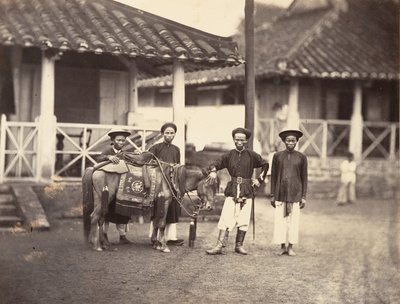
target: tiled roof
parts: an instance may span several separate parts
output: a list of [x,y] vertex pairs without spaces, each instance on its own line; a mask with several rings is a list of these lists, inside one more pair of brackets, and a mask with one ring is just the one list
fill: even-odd
[[[256,74],[258,78],[269,77],[275,75],[286,75],[296,77],[303,77],[353,79],[394,79],[399,78],[399,8],[392,0],[338,0],[341,4],[340,8],[332,5],[294,12],[288,11],[277,19],[272,25],[266,28],[261,28],[255,32],[255,50]],[[225,68],[198,73],[188,73],[185,79],[188,84],[194,84],[197,79],[216,79],[221,82],[231,79],[244,79],[244,66]],[[140,81],[140,86],[164,86],[169,80],[163,77],[161,82],[156,79]]]
[[[192,72],[185,73],[185,85],[195,85],[209,83],[215,83],[234,80],[242,80],[244,76],[244,65],[229,67],[207,70]],[[168,76],[164,76],[152,78],[141,80],[139,80],[138,85],[140,87],[172,87],[172,78],[169,74]]]
[[287,67],[284,72],[300,76],[307,76],[327,78],[344,78],[391,79],[399,77],[399,63],[398,59],[399,45],[399,8],[391,1],[349,0],[347,11],[332,11],[328,13],[310,35],[306,37],[299,47],[295,49],[293,53],[287,56]]
[[159,63],[171,62],[174,57],[196,65],[202,64],[208,67],[240,64],[242,60],[238,52],[236,43],[230,38],[216,36],[128,6],[109,0],[0,0],[0,45],[19,45],[23,47],[37,47],[43,49],[48,49],[52,48],[64,51],[91,52],[97,54],[107,53],[135,57],[140,56],[152,59]]

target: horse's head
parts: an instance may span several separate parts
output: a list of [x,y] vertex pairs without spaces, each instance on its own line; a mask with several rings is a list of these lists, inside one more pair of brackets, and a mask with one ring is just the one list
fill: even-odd
[[215,197],[218,192],[219,186],[219,180],[217,179],[214,183],[210,183],[206,178],[203,178],[199,183],[197,187],[197,194],[199,197],[201,201],[200,210],[205,210],[209,211],[213,210],[215,201]]

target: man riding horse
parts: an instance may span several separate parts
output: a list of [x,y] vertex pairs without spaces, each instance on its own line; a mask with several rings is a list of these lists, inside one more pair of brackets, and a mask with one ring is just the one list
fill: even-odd
[[[107,133],[111,141],[111,146],[106,148],[97,159],[98,162],[109,160],[114,164],[118,164],[121,159],[117,155],[121,155],[122,149],[126,141],[126,139],[130,134],[130,132],[120,129],[115,129]],[[109,205],[107,214],[105,215],[104,232],[104,238],[106,242],[108,242],[108,238],[107,234],[109,226],[109,222],[115,223],[120,236],[119,244],[128,244],[133,243],[126,238],[127,224],[130,218],[126,216],[119,214],[115,212],[116,202],[115,197]]]
[[[143,152],[142,155],[135,155],[128,152],[117,153],[116,156],[125,161],[118,160],[112,155],[105,156],[107,161],[114,163],[103,167],[104,163],[86,169],[85,173],[82,180],[83,194],[83,204],[84,226],[85,236],[88,241],[93,244],[93,249],[99,251],[107,248],[105,236],[103,232],[104,216],[110,204],[118,195],[118,189],[121,188],[121,182],[129,182],[129,178],[123,178],[124,174],[131,173],[132,167],[140,171],[140,178],[143,178],[143,189],[151,189],[150,195],[144,196],[147,202],[154,202],[155,206],[165,211],[161,214],[157,214],[156,222],[157,224],[156,228],[160,230],[160,235],[156,243],[156,248],[164,252],[169,252],[165,236],[165,227],[168,207],[171,203],[173,198],[175,199],[179,197],[178,193],[174,193],[174,188],[171,184],[171,179],[165,174],[172,165],[161,160],[151,152]],[[178,181],[176,184],[183,186],[179,189],[179,194],[181,195],[188,191],[196,190],[202,204],[209,206],[214,203],[214,198],[218,190],[218,184],[209,184],[200,169],[196,170],[188,170],[186,175],[186,169],[182,166],[175,168],[176,175],[174,181]],[[123,189],[133,189],[130,184],[123,184]],[[117,199],[117,207],[121,207],[121,201]],[[156,159],[156,162],[151,162],[152,157]]]

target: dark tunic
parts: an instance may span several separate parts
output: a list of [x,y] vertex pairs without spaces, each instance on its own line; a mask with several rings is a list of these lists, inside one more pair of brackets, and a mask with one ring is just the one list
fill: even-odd
[[[268,162],[262,158],[259,154],[253,151],[245,149],[239,152],[236,148],[224,154],[220,159],[219,159],[210,165],[209,169],[215,168],[216,170],[220,170],[226,168],[231,176],[232,178],[240,177],[247,179],[251,179],[255,168],[262,168],[261,181],[263,181],[268,170],[269,166]],[[239,197],[250,198],[254,196],[253,188],[250,181],[241,184],[240,189]],[[237,182],[234,180],[230,180],[227,185],[224,194],[228,197],[237,197]]]
[[[119,214],[115,213],[116,202],[116,198],[114,197],[112,201],[110,203],[107,214],[105,216],[105,221],[110,222],[117,224],[127,224],[130,218]],[[111,145],[109,148],[105,149],[102,153],[102,154],[97,157],[97,161],[99,162],[103,161],[108,160],[108,156],[112,155],[116,155],[116,153]]]
[[164,142],[156,144],[149,149],[149,152],[153,153],[156,157],[165,162],[173,164],[179,164],[180,162],[180,149],[176,146],[172,144],[169,144],[165,142]]
[[[167,142],[163,142],[155,145],[150,148],[149,151],[162,161],[173,164],[180,164],[180,151],[179,147],[175,146],[176,145],[165,143]],[[170,224],[173,223],[177,223],[181,214],[181,208],[179,204],[176,200],[173,200],[169,206],[166,219],[166,223]]]
[[271,172],[271,195],[274,196],[275,201],[290,202],[300,202],[302,198],[306,198],[308,178],[307,159],[305,155],[300,152],[284,150],[285,151],[276,152],[273,158]]

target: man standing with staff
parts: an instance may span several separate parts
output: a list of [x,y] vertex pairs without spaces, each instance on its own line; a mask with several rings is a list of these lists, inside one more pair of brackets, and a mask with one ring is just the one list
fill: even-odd
[[279,136],[286,146],[285,150],[277,152],[273,156],[271,172],[271,205],[275,208],[274,223],[273,243],[282,245],[280,255],[287,254],[294,257],[296,254],[293,249],[293,245],[298,243],[299,225],[300,209],[304,208],[306,203],[306,198],[308,178],[307,159],[304,154],[295,150],[298,140],[302,137],[303,133],[298,130],[285,130],[279,133]]
[[[217,245],[213,248],[205,252],[210,255],[222,254],[227,242],[228,236],[230,231],[237,227],[235,252],[244,255],[248,255],[243,246],[244,239],[250,223],[251,207],[251,199],[254,198],[254,187],[259,187],[260,183],[264,181],[269,165],[259,154],[253,151],[246,149],[246,144],[248,140],[252,135],[250,130],[243,128],[237,128],[232,131],[232,137],[236,148],[228,152],[209,166],[209,182],[215,182],[217,175],[217,171],[226,168],[231,176],[231,180],[228,183],[224,193],[226,197],[218,224],[219,233]],[[263,168],[260,176],[256,179],[252,179],[254,168]]]

